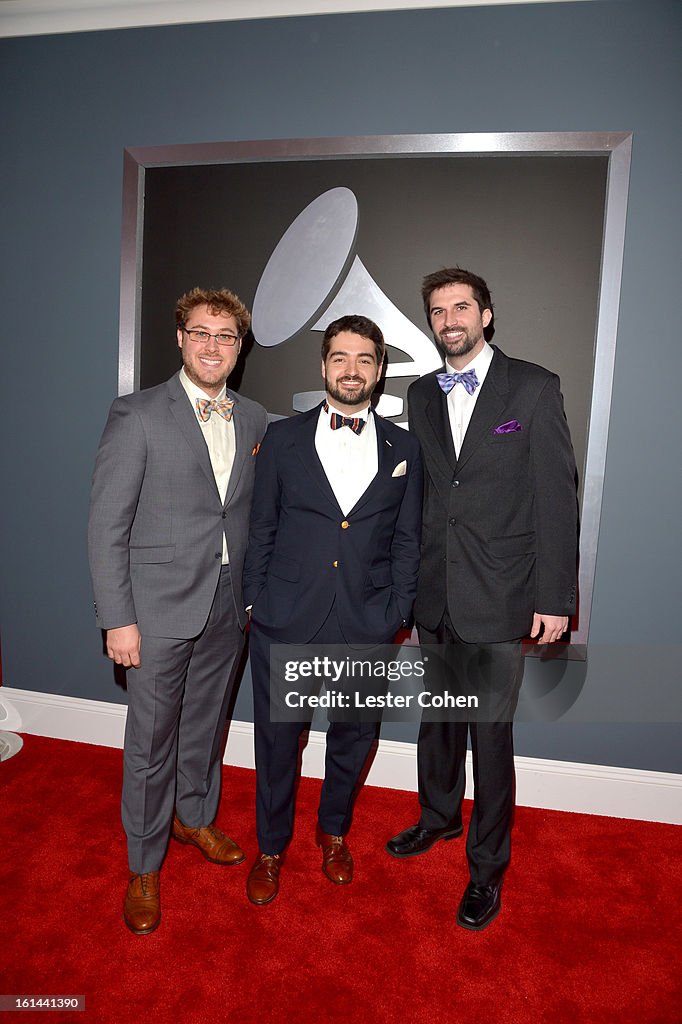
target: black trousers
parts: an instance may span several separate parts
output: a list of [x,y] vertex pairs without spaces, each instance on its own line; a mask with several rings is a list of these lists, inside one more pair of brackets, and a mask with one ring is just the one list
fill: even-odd
[[446,611],[436,633],[419,627],[420,642],[424,645],[465,645],[451,659],[445,658],[450,665],[469,664],[481,653],[485,659],[487,680],[492,683],[496,696],[494,703],[499,713],[494,721],[447,721],[422,718],[417,752],[419,800],[421,807],[420,824],[429,830],[461,825],[461,805],[465,790],[465,770],[468,733],[471,737],[474,785],[474,804],[466,841],[466,851],[472,883],[481,885],[495,884],[501,881],[511,855],[511,831],[514,803],[513,712],[517,701],[523,673],[523,658],[520,640],[501,644],[465,644],[456,632]]
[[[299,738],[310,722],[271,722],[270,717],[270,645],[281,641],[272,639],[265,631],[252,621],[250,633],[250,661],[253,687],[254,707],[255,758],[257,775],[256,796],[256,822],[260,852],[271,855],[281,853],[289,842],[293,831],[294,797],[298,763]],[[321,790],[318,819],[321,830],[331,835],[345,835],[350,828],[354,793],[366,760],[378,731],[377,722],[347,721],[332,721],[326,735],[325,775]],[[333,607],[330,615],[310,644],[345,644]]]

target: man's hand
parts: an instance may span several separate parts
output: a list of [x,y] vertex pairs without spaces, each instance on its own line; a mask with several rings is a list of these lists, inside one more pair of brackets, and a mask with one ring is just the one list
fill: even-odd
[[559,640],[568,627],[568,616],[560,616],[546,615],[535,612],[530,636],[533,639],[538,638],[538,644],[543,644],[555,642]]
[[106,630],[106,644],[108,657],[118,664],[126,668],[139,668],[141,663],[140,657],[141,637],[137,624],[134,623],[126,626]]

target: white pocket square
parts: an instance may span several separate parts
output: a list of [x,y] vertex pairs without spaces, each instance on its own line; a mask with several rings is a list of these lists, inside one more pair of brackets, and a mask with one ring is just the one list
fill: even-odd
[[404,460],[398,464],[393,471],[392,476],[394,478],[400,477],[405,475],[407,471],[407,462],[408,461]]

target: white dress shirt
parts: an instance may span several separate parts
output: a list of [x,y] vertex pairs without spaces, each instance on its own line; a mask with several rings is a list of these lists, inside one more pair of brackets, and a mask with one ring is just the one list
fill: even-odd
[[[358,501],[378,472],[378,455],[375,423],[369,407],[352,415],[367,421],[361,433],[357,434],[347,425],[332,431],[330,424],[330,415],[322,406],[320,411],[315,438],[315,447],[327,477],[343,514],[347,515]],[[329,411],[342,416],[348,416],[329,403]]]
[[448,412],[456,456],[459,458],[462,445],[477,399],[491,363],[494,353],[492,347],[484,341],[484,348],[466,366],[460,369],[455,369],[446,361],[445,368],[447,373],[464,372],[475,369],[479,385],[470,396],[462,383],[458,383],[452,388],[447,397]]
[[[180,380],[191,404],[193,412],[202,431],[208,450],[209,456],[220,498],[224,502],[236,451],[234,424],[233,420],[227,421],[221,416],[214,412],[207,421],[202,421],[197,413],[196,398],[208,399],[212,398],[190,380],[183,367],[180,372]],[[226,539],[223,530],[223,541],[222,564],[228,564],[229,558]],[[226,397],[226,386],[224,386],[215,400],[219,401]]]

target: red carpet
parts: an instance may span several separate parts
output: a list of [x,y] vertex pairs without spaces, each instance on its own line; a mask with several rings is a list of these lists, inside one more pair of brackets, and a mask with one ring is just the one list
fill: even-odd
[[[24,751],[0,767],[2,864],[0,994],[86,995],[86,1013],[53,1012],[42,1020],[210,1024],[296,1024],[300,1022],[521,1024],[681,1024],[680,957],[681,948],[680,829],[673,826],[519,808],[515,830],[513,862],[505,884],[501,914],[485,933],[470,933],[455,926],[454,911],[467,879],[462,839],[440,844],[423,857],[399,862],[382,852],[384,840],[416,818],[415,795],[366,787],[358,799],[351,841],[357,877],[350,887],[334,887],[322,875],[312,836],[319,781],[303,779],[299,791],[296,833],[283,870],[280,897],[269,907],[251,907],[244,895],[245,878],[256,849],[253,809],[254,773],[226,768],[219,824],[245,847],[248,862],[233,868],[212,867],[193,849],[172,843],[162,874],[163,923],[154,935],[136,938],[122,925],[121,908],[127,876],[124,838],[119,821],[121,751],[26,736]],[[0,1019],[36,1019],[36,1010]]]

